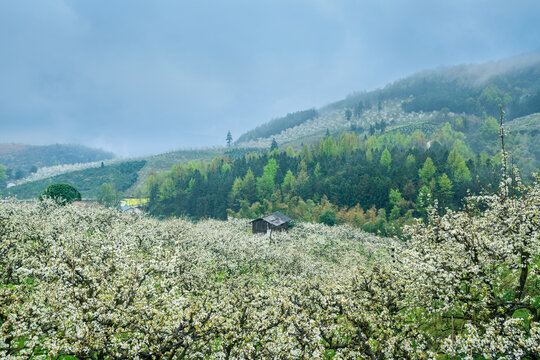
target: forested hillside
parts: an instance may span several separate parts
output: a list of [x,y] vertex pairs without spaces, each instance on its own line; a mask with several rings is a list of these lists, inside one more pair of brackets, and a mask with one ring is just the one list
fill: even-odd
[[[498,136],[498,103],[507,111],[507,124],[510,129],[508,140],[513,149],[515,163],[526,175],[537,170],[540,164],[540,118],[537,112],[540,87],[540,56],[531,56],[478,65],[466,65],[427,71],[393,83],[380,90],[354,94],[344,99],[321,108],[295,112],[262,125],[240,136],[234,146],[228,147],[174,151],[144,158],[146,165],[131,176],[137,179],[125,192],[132,196],[139,196],[144,192],[147,178],[163,178],[158,173],[166,171],[177,163],[202,160],[210,161],[216,157],[225,155],[225,162],[233,168],[231,178],[217,179],[219,191],[224,193],[218,201],[213,196],[198,205],[198,211],[180,200],[168,210],[155,210],[162,215],[183,214],[224,218],[229,208],[231,214],[239,212],[238,206],[225,199],[231,191],[236,178],[244,179],[248,168],[235,168],[234,164],[236,160],[252,152],[263,153],[269,149],[274,140],[282,151],[291,146],[296,154],[307,145],[316,153],[322,139],[330,135],[338,143],[345,132],[355,133],[357,143],[363,143],[372,136],[399,134],[409,137],[420,131],[425,138],[424,148],[434,153],[433,158],[445,158],[455,147],[459,150],[475,180],[474,169],[494,155]],[[336,212],[342,207],[351,206],[351,202],[344,201],[326,186],[310,184],[311,190],[305,194],[297,193],[293,195],[318,203],[326,196]],[[395,165],[404,152],[415,152],[415,158],[426,158],[427,154],[421,154],[417,144],[410,150],[407,144],[393,148],[391,144],[388,149]],[[296,178],[302,174],[295,164],[281,164],[276,174],[276,189],[283,195],[281,184],[289,169]],[[372,200],[357,200],[365,212],[373,207],[392,210],[381,194],[370,196]],[[23,176],[33,168],[28,164],[18,173],[8,169],[6,174],[12,182],[16,177]],[[267,160],[249,164],[255,177],[260,177]],[[404,184],[394,179],[392,174],[377,175],[391,180],[389,187],[398,187],[402,193]],[[188,186],[174,183],[174,195],[167,195],[161,203],[171,202],[181,187],[183,192]],[[309,159],[304,159],[309,177],[312,183],[314,166]],[[438,165],[438,177],[445,173],[450,176],[448,169]],[[453,190],[456,207],[462,192]],[[384,148],[376,147],[370,150],[379,157]],[[421,187],[414,178],[410,178],[417,193]],[[39,171],[27,179],[44,179]],[[261,197],[247,205],[265,204]],[[30,195],[36,192],[17,191],[19,196]],[[51,168],[43,174],[54,174],[59,169]],[[372,164],[368,162],[363,165],[369,171],[373,170]],[[205,165],[198,165],[202,170],[198,173],[206,173]],[[86,194],[96,194],[99,189],[93,189]],[[447,134],[459,133],[449,140]],[[99,187],[99,180],[89,181]],[[364,150],[371,145],[358,145]],[[202,181],[209,181],[205,174]],[[329,167],[329,173],[337,170]],[[254,214],[244,210],[242,214]]]
[[39,146],[18,144],[0,144],[0,163],[6,167],[9,179],[17,180],[37,171],[38,168],[67,164],[86,163],[112,159],[115,154],[98,149],[89,148],[81,145],[74,145],[60,144]]
[[2,192],[3,197],[9,197],[13,196],[19,199],[37,199],[40,194],[50,185],[56,183],[67,183],[77,188],[85,199],[91,198],[95,199],[98,195],[100,187],[103,183],[111,184],[117,191],[122,192],[126,190],[135,183],[138,177],[138,172],[145,164],[145,160],[139,161],[129,161],[112,164],[75,171],[59,175],[44,179],[26,183],[5,189]]
[[440,215],[431,210],[425,220],[405,230],[408,241],[375,237],[346,224],[331,228],[320,224],[299,223],[287,233],[268,235],[252,234],[247,220],[189,222],[181,218],[161,221],[142,215],[124,213],[99,206],[61,206],[49,200],[28,204],[0,202],[0,357],[4,359],[234,359],[514,359],[538,360],[540,345],[540,216],[540,183],[525,187],[504,165],[500,183],[491,194],[468,198],[466,210]]
[[283,117],[275,119],[243,134],[235,142],[240,143],[261,138],[269,137],[290,128],[300,125],[305,122],[318,116],[317,110],[312,109],[290,113]]
[[[294,218],[331,224],[348,222],[370,231],[385,234],[395,234],[402,225],[411,222],[413,217],[424,217],[427,208],[436,199],[443,208],[459,209],[468,191],[477,193],[496,184],[500,158],[499,124],[494,117],[469,121],[457,116],[448,116],[446,123],[441,117],[427,135],[417,128],[408,136],[396,130],[386,132],[380,126],[375,135],[368,137],[363,133],[345,132],[336,137],[330,135],[311,146],[305,145],[299,152],[289,148],[284,151],[274,150],[263,155],[255,154],[234,160],[221,156],[209,162],[178,163],[165,173],[151,175],[147,183],[147,194],[150,199],[148,210],[151,214],[163,216],[189,216],[197,218],[212,217],[224,219],[228,215],[251,218],[279,210]],[[526,178],[539,166],[539,159],[536,152],[540,134],[517,131],[507,138],[507,148],[517,149],[513,162],[522,168]]]
[[[313,142],[314,138],[323,136],[327,129],[334,133],[338,133],[348,129],[355,130],[359,128],[367,131],[383,121],[387,127],[401,127],[421,123],[430,123],[433,117],[447,116],[449,114],[459,114],[463,119],[486,118],[490,116],[498,117],[498,104],[503,106],[509,120],[540,112],[540,55],[536,54],[476,65],[462,65],[426,71],[394,82],[381,89],[353,94],[342,100],[317,109],[317,116],[299,124],[276,127],[272,134],[258,135],[259,139],[240,137],[237,142],[244,145],[268,147],[272,138],[276,138],[279,145],[284,146]],[[276,123],[273,121],[262,125],[258,128],[269,127]]]

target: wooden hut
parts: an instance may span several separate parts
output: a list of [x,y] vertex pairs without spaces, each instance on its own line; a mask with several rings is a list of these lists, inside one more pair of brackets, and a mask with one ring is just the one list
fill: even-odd
[[252,233],[265,233],[269,230],[274,231],[278,230],[281,231],[287,231],[289,222],[293,220],[280,212],[275,212],[271,214],[263,217],[261,217],[251,221],[252,227]]

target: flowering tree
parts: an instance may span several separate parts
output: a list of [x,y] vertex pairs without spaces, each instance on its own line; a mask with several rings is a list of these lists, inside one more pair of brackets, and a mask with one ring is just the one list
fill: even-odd
[[497,193],[468,197],[464,211],[448,211],[443,216],[433,207],[426,218],[406,230],[409,242],[374,237],[347,225],[329,227],[321,224],[298,223],[289,233],[275,234],[271,243],[266,235],[251,234],[246,220],[188,222],[180,219],[161,221],[101,207],[61,206],[49,199],[32,204],[0,203],[0,358],[5,359],[124,359],[402,359],[540,359],[540,179],[526,187],[517,176],[508,176],[504,150],[502,180]]

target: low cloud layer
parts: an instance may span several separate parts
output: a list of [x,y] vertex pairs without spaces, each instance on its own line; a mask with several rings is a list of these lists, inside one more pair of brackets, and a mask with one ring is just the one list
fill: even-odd
[[123,156],[156,153],[179,148],[224,145],[227,129],[235,136],[275,117],[337,100],[356,90],[370,90],[417,71],[444,65],[482,62],[540,50],[540,3],[536,1],[507,2],[503,1],[421,1],[411,2],[383,0],[362,2],[341,0],[335,1],[204,1],[190,2],[162,1],[155,3],[139,1],[22,1],[0,3],[0,124],[0,142],[20,142],[33,144],[78,143],[104,148]]

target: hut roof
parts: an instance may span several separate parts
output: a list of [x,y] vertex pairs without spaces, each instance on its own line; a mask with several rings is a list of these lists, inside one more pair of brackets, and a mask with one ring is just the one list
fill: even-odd
[[279,226],[289,222],[293,220],[280,212],[278,211],[268,215],[251,221],[253,222],[261,219],[275,226]]

